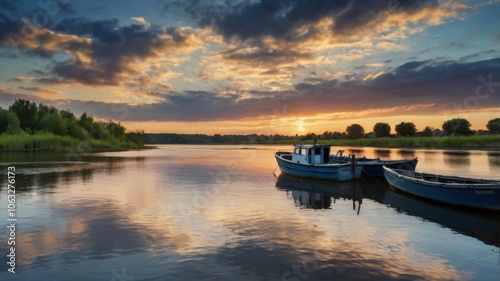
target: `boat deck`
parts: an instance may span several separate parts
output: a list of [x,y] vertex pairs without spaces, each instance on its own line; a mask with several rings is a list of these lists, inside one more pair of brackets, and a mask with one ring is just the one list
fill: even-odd
[[401,174],[405,176],[430,182],[442,183],[461,184],[487,184],[496,183],[499,181],[480,179],[466,178],[455,176],[446,176],[434,174],[422,173],[410,171],[396,170]]

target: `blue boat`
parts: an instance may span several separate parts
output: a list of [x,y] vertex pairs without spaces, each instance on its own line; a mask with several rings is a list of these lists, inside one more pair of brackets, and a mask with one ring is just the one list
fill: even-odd
[[[357,157],[353,160],[355,160],[356,164],[363,167],[362,176],[384,177],[384,173],[383,166],[390,167],[388,168],[402,170],[415,171],[418,160],[417,158],[411,159],[389,160],[382,160],[379,158],[369,158],[363,157],[359,158]],[[343,163],[352,161],[351,157],[342,155],[343,150],[341,150],[335,155],[330,155],[330,161],[333,162]]]
[[342,182],[357,179],[361,177],[362,167],[351,163],[330,163],[330,146],[326,145],[313,145],[295,145],[294,152],[277,152],[274,154],[281,172],[286,174],[299,177],[307,178],[333,180]]
[[446,176],[402,170],[391,169],[384,166],[385,178],[395,189],[420,197],[443,203],[460,206],[491,210],[500,211],[500,180],[494,180],[475,179],[452,176]]

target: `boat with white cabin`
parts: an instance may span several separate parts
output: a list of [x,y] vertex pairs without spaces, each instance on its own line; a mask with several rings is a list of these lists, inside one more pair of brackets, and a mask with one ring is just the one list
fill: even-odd
[[330,162],[330,152],[331,148],[329,145],[319,144],[309,145],[311,144],[299,144],[294,146],[294,150],[291,152],[275,152],[275,157],[281,172],[290,175],[305,178],[322,179],[340,181],[348,181],[361,178],[362,167],[357,165],[354,163],[334,163]]

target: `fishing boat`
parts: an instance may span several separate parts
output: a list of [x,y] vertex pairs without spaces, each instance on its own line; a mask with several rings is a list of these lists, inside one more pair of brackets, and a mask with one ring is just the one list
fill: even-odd
[[476,179],[453,176],[447,176],[403,170],[391,169],[383,166],[386,179],[395,189],[420,197],[443,203],[461,206],[500,211],[500,180],[495,180]]
[[[363,167],[362,172],[362,176],[384,177],[384,173],[383,166],[393,169],[406,170],[411,171],[415,171],[418,160],[417,158],[411,159],[387,160],[383,160],[378,158],[355,157],[354,160],[356,164]],[[344,151],[340,150],[334,155],[330,155],[330,160],[333,164],[335,162],[342,163],[351,162],[352,158],[350,155],[346,156],[342,155]]]
[[275,157],[281,172],[290,175],[304,178],[323,179],[341,181],[347,181],[360,178],[361,177],[362,167],[354,164],[356,163],[330,163],[330,146],[326,145],[295,145],[293,152],[275,152]]

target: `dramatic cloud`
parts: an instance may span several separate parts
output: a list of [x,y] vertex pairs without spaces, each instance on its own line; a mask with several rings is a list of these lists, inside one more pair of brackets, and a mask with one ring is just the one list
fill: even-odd
[[290,116],[310,116],[340,112],[371,112],[375,114],[398,115],[403,109],[405,114],[442,114],[452,110],[477,110],[500,108],[500,97],[490,91],[496,87],[500,87],[500,81],[494,76],[500,68],[500,58],[464,64],[446,61],[441,62],[431,61],[416,61],[403,64],[391,72],[382,74],[370,80],[352,80],[340,82],[336,80],[324,80],[318,83],[301,83],[296,85],[294,90],[275,92],[250,92],[247,98],[244,93],[236,91],[232,94],[225,94],[203,91],[190,91],[165,95],[161,102],[144,106],[132,106],[125,104],[117,104],[113,105],[97,102],[90,103],[74,101],[70,101],[65,105],[83,112],[84,108],[91,107],[95,109],[96,115],[102,118],[116,118],[118,107],[127,112],[127,121],[208,121],[246,119],[272,116],[285,106]]
[[366,0],[313,1],[309,0],[194,0],[152,1],[142,4],[130,1],[125,5],[112,2],[97,8],[91,4],[59,5],[59,13],[43,25],[35,25],[33,14],[41,9],[37,2],[0,0],[0,60],[3,66],[1,90],[3,103],[18,97],[40,100],[80,113],[87,110],[99,118],[109,118],[133,122],[153,121],[164,122],[169,126],[184,122],[264,122],[286,107],[287,118],[297,117],[327,127],[325,116],[331,121],[374,116],[393,116],[404,114],[433,115],[449,112],[475,112],[485,120],[487,114],[500,107],[497,95],[500,51],[495,48],[498,38],[498,18],[493,14],[499,7],[499,1],[409,0],[392,1]]
[[[424,26],[441,24],[447,18],[459,17],[465,11],[469,9],[466,5],[440,1],[413,1],[409,0],[397,1],[360,0],[354,1],[323,1],[289,0],[232,1],[233,5],[220,6],[210,1],[196,1],[192,0],[167,5],[167,9],[175,9],[183,5],[185,10],[203,26],[209,26],[224,37],[227,42],[240,46],[223,57],[227,59],[247,60],[254,63],[277,63],[297,61],[304,57],[309,57],[323,49],[354,47],[365,44],[365,49],[399,50],[403,48],[393,40],[404,38],[409,34],[424,31],[423,27],[415,26],[420,23]],[[368,39],[377,39],[375,43],[368,43]]]
[[6,47],[10,46],[27,54],[51,59],[56,53],[64,53],[70,56],[70,59],[53,63],[50,72],[55,77],[45,77],[47,82],[51,79],[60,78],[56,81],[73,82],[86,85],[120,85],[126,77],[137,77],[138,73],[151,65],[144,61],[154,59],[161,60],[167,57],[174,57],[177,52],[196,49],[196,38],[189,30],[173,27],[162,28],[158,27],[146,27],[142,25],[120,26],[119,21],[115,19],[99,21],[93,21],[84,18],[64,19],[51,30],[34,26],[26,20],[12,21],[4,21],[0,26],[0,43]]

